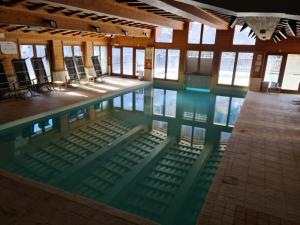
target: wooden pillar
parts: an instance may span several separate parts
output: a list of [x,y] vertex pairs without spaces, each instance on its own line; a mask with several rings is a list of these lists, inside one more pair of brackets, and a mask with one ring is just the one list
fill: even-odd
[[64,60],[63,49],[63,45],[61,40],[51,40],[51,53],[53,76],[53,80],[56,81],[56,80],[65,81],[66,71],[65,72]]
[[93,42],[89,41],[85,41],[84,43],[83,41],[83,57],[85,68],[87,74],[93,76],[95,75],[91,58],[93,55]]

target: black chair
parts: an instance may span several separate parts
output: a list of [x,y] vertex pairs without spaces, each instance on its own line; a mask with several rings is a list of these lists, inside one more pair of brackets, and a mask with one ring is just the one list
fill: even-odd
[[5,72],[4,67],[2,60],[0,60],[0,97],[6,96],[7,94],[11,93],[12,89],[11,91],[11,85],[12,85],[14,93],[16,94],[15,86],[14,82],[9,82],[7,76]]
[[34,83],[33,85],[33,80],[35,80],[36,79],[31,80],[29,74],[28,69],[26,63],[26,59],[13,59],[12,62],[13,67],[16,75],[18,87],[15,89],[20,92],[19,93],[23,90],[27,90],[30,92],[31,96],[35,95],[35,93],[36,89]]
[[67,83],[76,82],[80,82],[79,75],[78,77],[77,71],[75,67],[75,65],[72,57],[65,57],[64,59],[67,70],[69,77],[69,79],[66,79]]
[[82,57],[80,56],[75,56],[74,58],[74,62],[77,70],[77,74],[78,74],[80,79],[87,79],[87,74],[86,74],[84,66]]
[[37,85],[38,90],[41,90],[42,87],[46,87],[48,90],[52,90],[52,84],[53,83],[49,82],[48,76],[45,69],[44,64],[42,59],[44,59],[41,57],[33,57],[32,56],[31,61],[35,75],[36,75]]
[[99,77],[102,82],[103,80],[103,76],[104,78],[102,71],[98,56],[93,56],[91,57],[94,68],[96,75],[96,81]]

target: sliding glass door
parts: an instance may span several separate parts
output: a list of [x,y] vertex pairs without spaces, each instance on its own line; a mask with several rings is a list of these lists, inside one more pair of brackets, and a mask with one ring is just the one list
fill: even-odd
[[281,55],[268,55],[266,68],[265,71],[264,77],[264,81],[271,82],[273,82],[278,83],[279,79],[279,76],[282,62],[283,56]]
[[290,54],[287,56],[287,60],[284,74],[282,86],[282,89],[289,90],[297,91],[299,87],[300,77],[300,54]]

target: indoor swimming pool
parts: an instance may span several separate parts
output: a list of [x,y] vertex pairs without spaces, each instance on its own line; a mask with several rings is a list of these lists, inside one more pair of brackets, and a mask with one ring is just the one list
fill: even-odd
[[26,178],[34,180],[84,197],[94,201],[104,203],[127,212],[149,219],[164,225],[195,225],[205,200],[206,195],[211,184],[239,114],[244,101],[244,93],[238,93],[229,95],[151,87],[132,91],[112,98],[103,99],[65,111],[0,131],[1,139],[1,145],[0,168]]

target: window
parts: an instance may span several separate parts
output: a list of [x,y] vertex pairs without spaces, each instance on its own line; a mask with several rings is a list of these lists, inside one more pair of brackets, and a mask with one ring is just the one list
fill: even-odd
[[153,100],[153,114],[156,115],[170,117],[175,118],[176,116],[177,95],[177,91],[169,90],[158,89],[154,89]]
[[289,54],[287,58],[287,61],[283,79],[282,88],[282,89],[291,90],[297,91],[299,87],[300,81],[300,55],[298,54]]
[[96,112],[100,112],[105,110],[108,109],[108,101],[104,101],[102,102],[96,103],[94,106],[94,108]]
[[156,30],[155,36],[155,40],[156,42],[167,43],[172,43],[173,35],[173,29],[164,27],[157,27]]
[[218,84],[222,84],[231,85],[233,76],[235,61],[236,53],[234,52],[222,52],[221,59],[219,74],[218,80]]
[[32,129],[33,129],[32,132],[32,136],[35,136],[49,131],[53,129],[53,120],[52,118],[48,118],[47,120],[40,122],[34,123]]
[[145,60],[145,50],[143,49],[136,49],[136,66],[135,64],[136,69],[135,74],[136,72],[136,76],[144,76],[144,72]]
[[79,120],[86,118],[88,116],[88,112],[87,108],[82,108],[74,110],[69,113],[69,122],[71,123],[76,121]]
[[157,78],[164,79],[165,75],[166,67],[165,68],[166,62],[166,49],[155,49],[155,60],[154,73],[154,77]]
[[94,46],[94,56],[98,56],[99,58],[99,59],[101,66],[102,72],[103,74],[107,74],[108,72],[108,67],[107,50],[107,46]]
[[126,75],[133,75],[133,48],[125,47],[123,47],[123,74]]
[[113,107],[117,108],[121,108],[122,105],[121,100],[121,96],[117,96],[119,97],[115,97],[113,100]]
[[241,86],[248,86],[249,84],[251,72],[253,57],[253,53],[240,53],[236,54],[235,52],[222,52],[221,59],[220,69],[219,71],[218,84],[230,85]]
[[31,80],[32,79],[36,79],[35,74],[31,63],[30,58],[35,57],[42,57],[42,61],[43,61],[46,73],[48,76],[49,81],[51,81],[51,74],[50,63],[50,59],[46,45],[20,45],[20,51],[21,57],[22,59],[26,59],[26,63]]
[[236,69],[234,83],[234,85],[241,86],[248,86],[250,81],[251,70],[253,57],[253,53],[239,53],[238,55],[238,59]]
[[189,25],[188,40],[188,44],[201,44],[199,43],[206,44],[215,44],[216,33],[216,29],[207,25],[204,25],[200,23],[196,22],[190,22]]
[[163,116],[164,110],[164,90],[160,89],[154,89],[153,92],[154,92],[153,95],[153,114],[156,115]]
[[214,124],[224,126],[228,126],[226,125],[233,127],[239,115],[244,102],[244,98],[238,98],[232,97],[234,98],[223,96],[216,96],[215,107],[214,120]]
[[178,80],[179,70],[180,52],[180,50],[168,50],[168,55],[167,60],[168,58],[167,65],[167,71],[166,78],[170,80]]
[[246,28],[242,31],[241,32],[242,26],[236,24],[234,32],[233,45],[255,45],[256,43],[256,39],[251,37],[251,35],[249,38],[249,33],[251,30],[251,28],[249,27]]
[[64,53],[64,57],[82,56],[82,53],[81,46],[77,45],[64,45],[63,47]]
[[121,49],[119,48],[114,48],[116,47],[112,48],[112,73],[115,74],[121,74]]
[[197,22],[190,22],[189,24],[188,39],[188,43],[191,44],[200,44],[201,36],[201,32],[202,24]]
[[154,78],[165,79],[174,80],[178,80],[179,71],[180,51],[181,50],[174,50],[168,49],[170,50],[162,49],[155,49],[155,57],[154,74]]
[[202,44],[215,44],[216,33],[216,29],[207,25],[204,25],[203,30]]
[[188,50],[187,53],[186,69],[186,73],[197,73],[203,75],[211,75],[212,71],[212,67],[213,63],[214,52],[208,51],[200,51],[202,52],[192,50]]
[[268,55],[267,64],[264,77],[264,81],[273,82],[277,83],[278,81],[280,71],[283,57],[282,55]]
[[26,63],[29,74],[31,80],[36,78],[35,75],[30,59],[33,57],[34,57],[34,52],[33,45],[20,45],[20,51],[21,57],[22,59],[26,59]]

